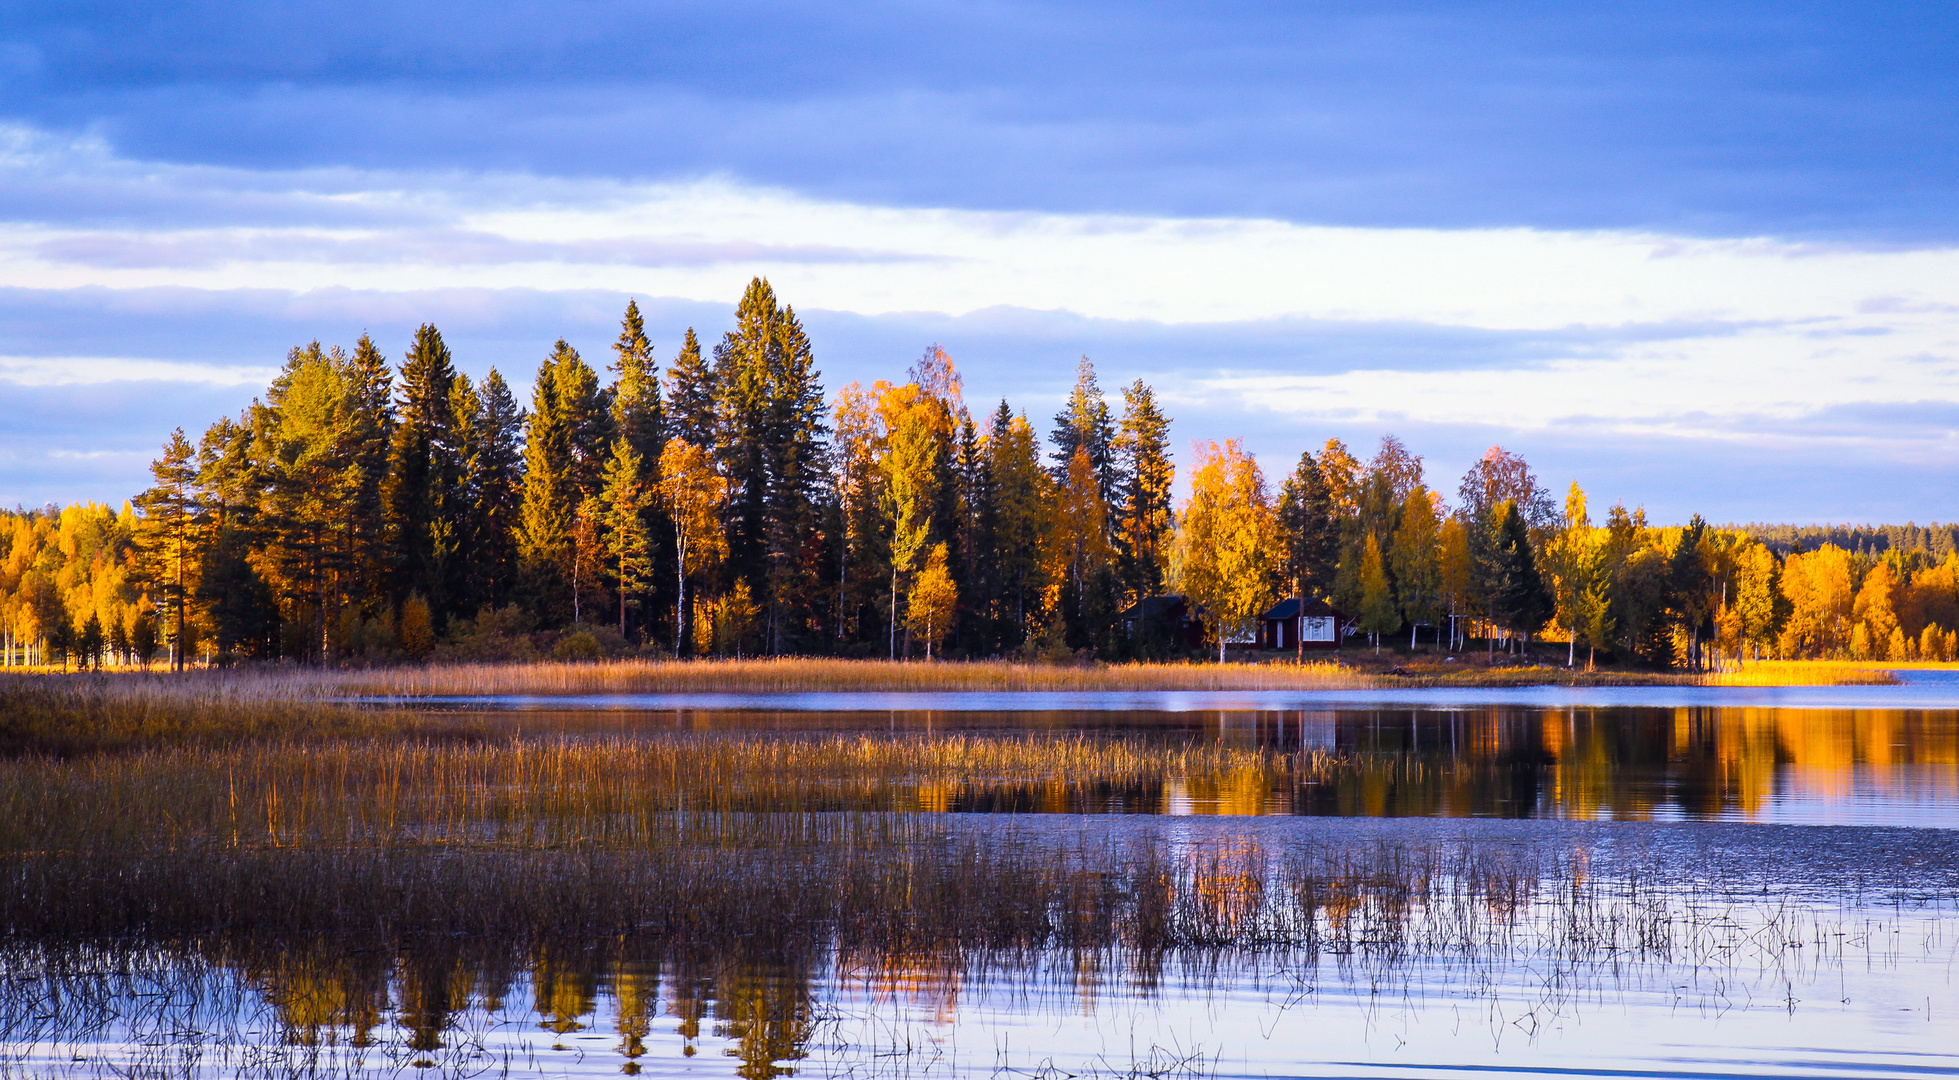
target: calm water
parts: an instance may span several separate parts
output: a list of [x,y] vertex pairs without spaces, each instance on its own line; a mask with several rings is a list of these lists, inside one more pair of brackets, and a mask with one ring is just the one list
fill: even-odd
[[[1080,735],[1321,752],[1341,764],[1308,782],[1277,773],[1177,777],[1114,791],[979,775],[907,795],[941,838],[1006,851],[1159,852],[1183,915],[1217,927],[1218,945],[1005,948],[982,926],[963,944],[886,934],[872,953],[847,935],[785,952],[746,948],[743,927],[720,927],[695,950],[644,927],[605,925],[547,947],[385,929],[373,942],[143,939],[84,943],[0,942],[0,1075],[393,1075],[988,1076],[1668,1076],[1959,1077],[1959,681],[1913,675],[1906,686],[1817,690],[1573,689],[1308,694],[766,695],[457,699],[419,705],[483,713],[493,728],[540,739],[769,732],[792,738],[843,731],[899,740],[948,733],[1035,739]],[[1107,909],[1046,910],[1044,919],[1125,919],[1143,900],[1132,881]]]

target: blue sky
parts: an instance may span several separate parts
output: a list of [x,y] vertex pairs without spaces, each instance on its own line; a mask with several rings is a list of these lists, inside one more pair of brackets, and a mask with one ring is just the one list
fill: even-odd
[[1365,448],[1392,430],[1425,456],[1444,491],[1485,445],[1520,449],[1556,487],[1578,478],[1600,502],[1646,504],[1658,519],[1926,520],[1959,514],[1959,17],[1935,4],[1344,5],[194,4],[19,3],[0,15],[0,501],[126,498],[165,433],[244,406],[292,343],[374,335],[393,354],[423,318],[441,326],[468,371],[496,366],[522,384],[559,335],[601,360],[626,296],[638,296],[663,351],[691,324],[716,336],[748,275],[765,272],[809,322],[828,384],[897,375],[928,342],[942,342],[966,372],[969,397],[1051,414],[1081,353],[1094,357],[1108,387],[1142,376],[1165,391],[1181,440],[1243,436],[1271,470],[1333,435]]

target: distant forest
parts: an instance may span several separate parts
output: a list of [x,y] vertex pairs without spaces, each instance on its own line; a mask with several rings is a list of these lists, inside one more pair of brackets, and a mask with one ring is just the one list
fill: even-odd
[[[824,391],[811,343],[792,309],[759,278],[742,295],[733,326],[706,350],[690,328],[662,371],[634,303],[599,368],[561,339],[540,362],[524,407],[499,371],[461,375],[437,327],[423,324],[396,365],[365,335],[348,348],[295,347],[263,397],[193,437],[178,429],[152,465],[153,484],[120,509],[91,504],[0,514],[0,663],[379,663],[648,655],[1099,658],[1165,657],[1251,639],[1260,616],[1285,596],[1327,603],[1367,645],[1509,648],[1530,636],[1559,640],[1570,663],[1604,656],[1649,667],[1704,666],[1715,654],[1953,659],[1959,622],[1959,527],[1655,526],[1620,504],[1595,525],[1578,484],[1556,500],[1519,456],[1492,447],[1447,495],[1429,485],[1421,459],[1390,434],[1366,461],[1332,439],[1270,474],[1234,440],[1197,447],[1183,500],[1174,502],[1169,416],[1142,380],[1106,394],[1085,357],[1068,400],[1043,435],[1010,401],[970,412],[952,357],[928,347],[899,381]],[[1198,626],[1161,625],[1166,593],[1183,597]]]

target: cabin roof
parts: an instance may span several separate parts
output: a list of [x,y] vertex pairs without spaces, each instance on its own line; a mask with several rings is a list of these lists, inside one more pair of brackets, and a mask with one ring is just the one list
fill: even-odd
[[1260,617],[1269,620],[1280,620],[1304,617],[1338,616],[1339,614],[1332,606],[1323,600],[1316,599],[1303,601],[1295,596],[1281,601]]

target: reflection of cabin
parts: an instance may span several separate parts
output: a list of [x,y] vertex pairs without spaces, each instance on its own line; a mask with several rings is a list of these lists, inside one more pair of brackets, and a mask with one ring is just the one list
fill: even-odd
[[1295,597],[1283,600],[1260,617],[1258,641],[1261,648],[1274,650],[1315,649],[1334,649],[1338,648],[1341,625],[1345,621],[1339,612],[1322,600],[1305,600]]
[[1177,649],[1200,649],[1204,647],[1204,628],[1199,614],[1195,613],[1182,595],[1155,595],[1146,597],[1125,610],[1121,616],[1125,634],[1133,641],[1156,640]]

